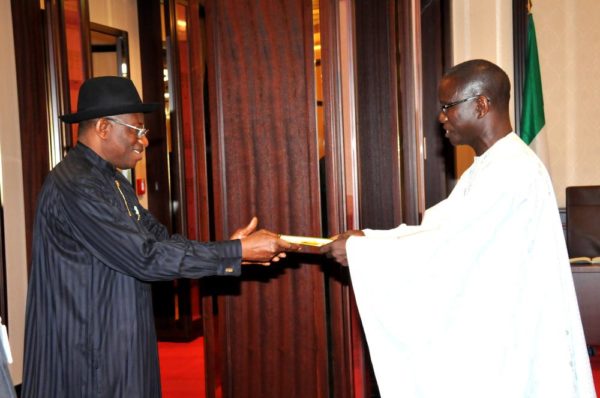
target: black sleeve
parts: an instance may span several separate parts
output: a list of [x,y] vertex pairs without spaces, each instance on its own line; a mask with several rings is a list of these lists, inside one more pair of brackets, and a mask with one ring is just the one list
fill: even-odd
[[[146,281],[167,280],[181,277],[190,278],[198,278],[211,275],[239,275],[241,271],[241,244],[239,240],[203,243],[186,239],[180,236],[168,236],[166,229],[153,217],[144,219],[142,224],[131,207],[140,205],[137,201],[124,205],[123,195],[111,181],[89,178],[77,183],[75,188],[69,189],[69,199],[65,206],[65,219],[81,242],[94,256],[108,266],[118,271]],[[130,190],[125,193],[132,201]]]

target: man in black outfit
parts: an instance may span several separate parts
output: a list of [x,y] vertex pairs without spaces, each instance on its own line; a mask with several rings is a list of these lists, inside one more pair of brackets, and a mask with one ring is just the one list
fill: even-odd
[[242,263],[267,264],[285,257],[285,250],[298,250],[297,246],[281,240],[277,234],[265,230],[255,231],[257,222],[254,217],[249,225],[236,231],[229,241],[203,243],[168,234],[166,228],[141,206],[131,186],[119,171],[135,167],[148,143],[143,114],[158,109],[158,104],[143,104],[132,82],[124,78],[107,76],[87,80],[80,88],[77,113],[60,116],[65,123],[79,123],[78,143],[47,177],[39,197],[34,229],[32,264],[27,304],[24,371],[22,393],[23,398],[44,397],[108,397],[149,398],[161,396],[160,379],[150,282],[180,278],[199,278],[211,275],[240,275]]

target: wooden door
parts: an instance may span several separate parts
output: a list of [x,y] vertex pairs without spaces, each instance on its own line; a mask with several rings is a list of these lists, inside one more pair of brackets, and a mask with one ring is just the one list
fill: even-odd
[[[215,233],[217,239],[225,239],[237,228],[247,223],[253,215],[258,216],[260,227],[287,234],[321,236],[314,79],[311,0],[240,2],[236,0],[208,0],[206,6],[210,133],[212,157]],[[329,397],[328,375],[327,312],[324,276],[313,255],[294,255],[284,262],[268,267],[245,267],[241,278],[203,280],[204,307],[203,311],[207,366],[207,393],[209,397]]]
[[[323,57],[323,95],[326,132],[325,185],[327,189],[327,210],[320,204],[315,112],[315,87],[311,1],[303,0],[280,2],[266,0],[242,5],[234,0],[206,2],[210,140],[212,152],[214,218],[216,238],[224,238],[256,213],[264,227],[284,233],[321,236],[321,211],[326,211],[330,234],[351,227],[392,227],[402,221],[416,223],[422,196],[418,195],[421,125],[417,118],[421,95],[418,50],[414,45],[420,9],[414,0],[390,1],[380,3],[321,1]],[[378,395],[373,379],[368,376],[369,365],[346,270],[309,255],[295,256],[282,264],[266,269],[245,269],[242,279],[208,279],[202,284],[208,396],[241,397],[370,397]],[[358,149],[358,190],[360,223],[348,210],[343,179],[349,165],[341,158],[347,144],[341,95],[344,91],[339,76],[343,68],[340,53],[340,24],[353,23],[349,39],[356,48],[356,92],[361,98],[355,105]],[[379,172],[389,183],[384,197],[376,186]],[[355,20],[339,21],[347,5]]]

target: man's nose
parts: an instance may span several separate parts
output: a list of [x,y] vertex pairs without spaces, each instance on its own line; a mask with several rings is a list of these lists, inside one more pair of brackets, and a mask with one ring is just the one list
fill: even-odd
[[440,110],[438,116],[438,121],[443,124],[444,123],[448,120],[448,119],[447,115],[442,111],[444,110]]

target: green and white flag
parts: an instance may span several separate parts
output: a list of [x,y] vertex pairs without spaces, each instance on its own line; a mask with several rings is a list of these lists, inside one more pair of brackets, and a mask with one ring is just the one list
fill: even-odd
[[543,130],[545,121],[542,86],[534,21],[531,12],[529,12],[528,21],[526,57],[525,74],[523,94],[522,111],[520,123],[520,131],[521,137],[537,154],[547,167],[549,167],[546,137]]

